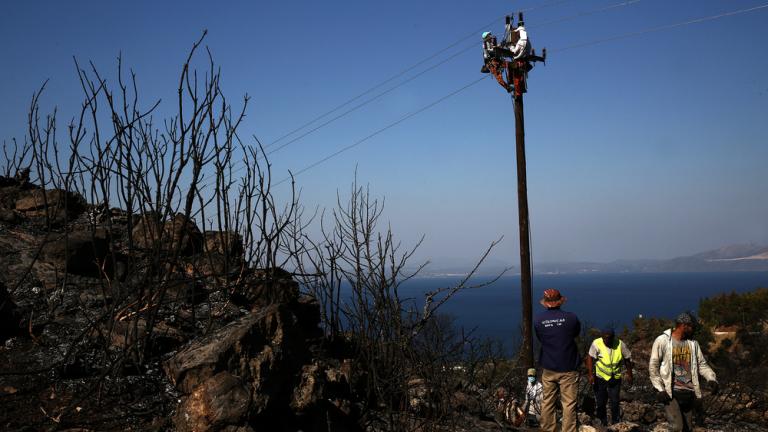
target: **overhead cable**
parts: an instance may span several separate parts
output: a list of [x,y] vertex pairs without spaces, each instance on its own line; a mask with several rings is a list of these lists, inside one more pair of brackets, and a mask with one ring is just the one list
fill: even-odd
[[[325,112],[296,128],[282,135],[264,147],[265,149],[270,147],[288,137],[335,112],[392,81],[402,76],[471,38],[476,38],[478,33],[504,19],[500,17],[491,21],[480,28],[464,36],[445,47],[411,65],[378,83],[364,91],[343,102],[330,110]],[[566,3],[573,0],[559,0],[521,9],[522,13]]]
[[618,40],[650,33],[684,26],[713,20],[725,17],[733,16],[762,9],[768,8],[768,4],[765,4],[757,6],[738,10],[699,18],[677,23],[658,26],[642,30],[591,41],[572,45],[552,50],[549,52],[558,52],[595,45],[607,42]]
[[[552,50],[551,52],[560,52],[572,49],[581,48],[597,44],[641,35],[645,34],[669,29],[713,20],[768,8],[768,4],[762,5],[719,14],[666,25],[658,26],[643,30],[624,34],[583,43]],[[311,164],[292,174],[293,175],[274,184],[276,185],[281,184],[343,153],[361,144],[369,139],[442,102],[466,89],[488,77],[484,76],[448,94],[417,110],[410,113],[396,121],[382,128],[360,140],[333,153]]]
[[[503,18],[497,18],[486,26],[471,33],[432,55],[422,60],[374,86],[310,121],[282,136],[268,145],[263,146],[263,154],[257,157],[262,160],[299,140],[373,102],[444,64],[475,47],[474,43],[463,48],[452,55],[383,91],[371,97],[281,145],[271,150],[267,151],[269,147],[274,145],[281,140],[299,131],[369,93],[414,69],[450,49],[471,38],[475,38],[477,33]],[[629,0],[599,8],[581,12],[554,20],[544,22],[528,28],[538,28],[546,25],[568,21],[588,15],[638,3],[643,0]],[[561,4],[572,0],[562,0],[520,10],[524,12],[537,9]],[[244,168],[240,166],[233,169],[233,174],[240,171]]]
[[454,96],[487,78],[488,74],[469,83],[416,110],[409,113],[397,120],[381,128],[361,139],[329,155],[324,158],[313,163],[292,174],[292,176],[284,179],[274,184],[276,186],[288,181],[293,177],[297,176],[308,170],[313,168],[340,154],[357,146],[383,132],[403,122],[408,119],[417,115]]

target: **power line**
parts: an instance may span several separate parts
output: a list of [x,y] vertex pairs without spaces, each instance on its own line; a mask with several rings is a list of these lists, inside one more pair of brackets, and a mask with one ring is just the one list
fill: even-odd
[[[291,144],[367,105],[431,71],[475,47],[473,43],[459,51],[399,83],[328,120],[270,151],[264,151],[263,155],[257,158],[263,159],[277,152]],[[475,38],[477,33],[502,19],[497,18],[485,26],[456,41],[447,47],[422,60],[374,86],[321,115],[286,134],[264,147],[265,150],[285,138],[334,112],[389,82],[401,76],[470,38]],[[589,15],[637,3],[643,0],[629,0],[607,6],[582,12],[554,20],[544,22],[528,28],[538,28],[546,25],[563,22]],[[565,3],[572,0],[563,0],[527,8],[520,10],[524,12]],[[233,168],[233,174],[242,170],[243,166]]]
[[572,45],[552,50],[550,52],[560,52],[572,49],[581,48],[607,42],[618,40],[650,33],[703,22],[750,12],[766,8],[768,8],[768,3],[762,5],[738,10],[699,18],[677,23],[658,26],[642,30],[591,41]]
[[[462,37],[454,42],[419,61],[398,72],[375,85],[345,101],[328,111],[318,116],[296,128],[282,135],[264,147],[265,149],[270,147],[281,141],[291,135],[322,119],[368,94],[390,82],[400,77],[444,53],[470,38],[474,38],[480,32],[492,25],[502,20],[502,18],[496,18],[478,29]],[[568,2],[572,0],[558,0],[539,5],[521,9],[522,13],[534,10],[559,5]]]
[[[766,8],[768,4],[758,6],[677,23],[659,26],[643,30],[610,37],[550,50],[550,52],[560,52],[572,49],[584,47],[668,29],[707,21]],[[369,103],[436,68],[470,49],[473,45],[464,48],[450,57],[406,80],[388,89],[384,92],[350,109],[328,121],[268,153],[271,154],[279,150],[303,137]],[[619,3],[542,23],[535,27],[561,22],[591,14],[637,3],[642,0],[628,0]],[[370,136],[357,143],[346,147],[335,153],[298,171],[295,175],[302,173],[359,144],[370,138]],[[473,34],[454,43],[451,47],[455,46],[469,37],[473,37]],[[232,174],[242,170],[242,166],[232,169]],[[402,119],[388,126],[384,130],[401,122],[406,119]],[[547,5],[555,5],[569,0],[558,2],[552,2]],[[283,183],[289,179],[282,179],[278,184]],[[374,135],[384,131],[379,129]],[[447,48],[439,52],[444,52]],[[429,58],[434,58],[435,54]],[[416,114],[411,114],[409,118]],[[430,103],[429,107],[434,106]],[[358,96],[369,93],[367,92]],[[203,185],[206,187],[211,185]]]
[[378,99],[406,84],[431,71],[464,53],[470,49],[476,48],[476,44],[468,46],[426,69],[414,75],[392,87],[376,95],[330,119],[296,137],[272,150],[267,152],[265,156],[269,156],[325,126]]
[[[305,167],[288,177],[274,184],[276,186],[288,181],[305,172],[361,144],[371,138],[436,105],[487,78],[487,75],[482,78],[475,80],[413,112],[361,139],[352,144],[340,149],[333,153]],[[768,8],[768,4],[762,5],[719,14],[690,20],[682,22],[654,27],[643,30],[610,37],[574,45],[552,50],[552,52],[560,52],[572,49],[581,48],[597,44],[636,36],[683,26],[687,25],[694,24]]]
[[[480,29],[465,36],[446,47],[385,80],[343,103],[286,134],[264,147],[266,150],[280,141],[338,110],[356,100],[389,82],[404,75],[432,59],[471,38],[475,38],[477,33],[501,20],[501,18],[497,18]],[[274,150],[265,153],[266,157],[293,143],[363,107],[402,86],[457,57],[475,46],[474,43],[445,59],[414,75],[379,94],[351,108],[323,123],[281,145]],[[607,6],[580,12],[576,14],[538,24],[528,28],[538,28],[543,26],[567,21],[593,14],[637,3],[643,0],[629,0]],[[535,7],[520,10],[523,12],[540,8],[564,3],[571,0],[564,0],[557,2],[553,2]]]
[[[305,167],[293,174],[293,177],[297,176],[304,172],[317,166],[336,156],[357,146],[379,134],[422,112],[423,112],[444,101],[489,77],[486,75],[469,83],[438,99],[412,112],[407,114],[396,121],[381,128],[361,139],[347,146],[342,148],[328,156]],[[288,177],[274,184],[276,186],[285,182],[292,178]]]
[[[285,134],[263,147],[264,150],[276,144],[280,141],[344,107],[392,81],[402,76],[471,38],[475,38],[479,32],[503,19],[497,18],[482,27],[457,40],[446,47],[423,59],[357,95]],[[265,153],[260,159],[270,155],[345,116],[356,110],[361,108],[402,86],[431,71],[475,47],[473,43],[441,61],[414,75],[377,95],[372,97],[295,138],[271,151]],[[556,23],[615,8],[635,3],[642,0],[630,0],[608,6],[547,22],[542,23],[533,27],[538,27],[549,24]],[[521,9],[521,13],[559,5],[572,0],[558,0],[539,5]],[[245,167],[241,166],[232,169],[232,174],[240,171]],[[211,183],[202,185],[203,188],[211,185]]]
[[538,25],[535,27],[569,21],[573,19],[611,10],[614,9],[631,5],[639,2],[643,0],[629,0],[610,5],[603,7],[581,12],[561,18],[545,22]]

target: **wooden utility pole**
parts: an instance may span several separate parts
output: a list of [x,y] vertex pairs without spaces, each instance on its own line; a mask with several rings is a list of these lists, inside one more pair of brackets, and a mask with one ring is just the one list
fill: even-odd
[[[541,57],[537,56],[531,48],[529,54],[511,61],[507,63],[507,78],[513,84],[512,98],[514,104],[517,175],[518,208],[519,224],[521,285],[521,296],[522,316],[521,320],[523,336],[520,352],[520,360],[523,366],[527,368],[533,367],[534,361],[533,353],[532,304],[532,274],[530,250],[530,230],[527,188],[527,179],[525,149],[525,137],[523,96],[527,91],[527,74],[533,67],[533,62],[544,62],[546,58],[546,49]],[[518,13],[518,26],[523,30],[523,14]],[[507,17],[507,23],[511,23],[511,17]]]
[[533,336],[532,327],[532,284],[530,246],[530,233],[527,188],[527,181],[525,147],[523,92],[515,91],[512,96],[514,103],[517,174],[517,186],[520,246],[521,293],[522,315],[522,329],[523,335],[520,353],[520,360],[525,368],[533,367],[533,345],[532,340]]
[[[527,90],[527,75],[535,62],[544,62],[546,57],[546,49],[540,58],[530,47],[523,21],[522,13],[518,14],[518,27],[513,26],[512,17],[506,16],[506,35],[502,46],[489,47],[489,41],[496,40],[492,37],[485,38],[491,33],[484,33],[484,57],[486,62],[483,71],[491,72],[506,91],[511,92],[514,105],[517,179],[520,249],[522,324],[522,343],[520,353],[520,361],[523,367],[528,368],[533,367],[532,294],[532,274],[530,250],[530,236],[525,149],[525,139],[523,95]],[[507,81],[502,78],[499,65],[503,64],[506,69]]]

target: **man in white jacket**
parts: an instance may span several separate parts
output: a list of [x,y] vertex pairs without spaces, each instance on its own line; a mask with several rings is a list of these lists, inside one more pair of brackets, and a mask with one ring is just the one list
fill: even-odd
[[512,30],[513,32],[517,33],[517,40],[515,44],[509,47],[509,49],[511,52],[514,60],[517,60],[524,56],[530,55],[532,50],[530,42],[529,43],[527,32],[522,21],[520,21],[517,27]]
[[692,431],[693,412],[699,407],[702,395],[699,383],[699,375],[703,376],[707,381],[710,390],[714,395],[719,391],[715,373],[708,364],[702,353],[698,342],[692,339],[696,321],[690,313],[682,313],[675,319],[675,328],[667,330],[654,341],[649,362],[649,376],[652,384],[658,392],[657,397],[658,401],[665,404],[666,415],[672,432]]

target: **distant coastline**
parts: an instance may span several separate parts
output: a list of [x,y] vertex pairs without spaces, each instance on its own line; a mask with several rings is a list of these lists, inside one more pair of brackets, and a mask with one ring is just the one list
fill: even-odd
[[[577,313],[585,326],[598,326],[610,323],[619,328],[632,325],[633,319],[640,316],[670,318],[685,310],[698,311],[700,299],[730,292],[744,293],[762,287],[768,288],[768,272],[673,272],[651,273],[593,273],[546,275],[533,275],[534,312],[540,310],[538,300],[545,288],[558,288],[568,299],[564,308]],[[519,333],[521,303],[520,278],[512,274],[507,274],[495,282],[478,289],[468,289],[460,292],[440,309],[441,313],[454,317],[458,325],[474,331],[475,336],[499,339],[514,345],[513,341]],[[399,288],[403,295],[413,299],[417,308],[422,306],[423,293],[433,292],[446,287],[456,286],[464,277],[429,277],[410,280]],[[487,282],[486,278],[481,276],[471,279],[470,284]]]
[[[768,271],[768,246],[752,244],[739,244],[699,253],[693,255],[666,259],[617,260],[609,262],[533,262],[533,273],[541,275],[619,273],[659,273],[678,272],[682,273],[717,272],[743,272]],[[468,275],[475,265],[443,266],[437,263],[425,268],[417,277],[459,277]],[[497,275],[509,267],[514,267],[507,271],[506,275],[519,274],[519,267],[517,262],[506,265],[497,260],[483,264],[476,273],[477,276]]]

